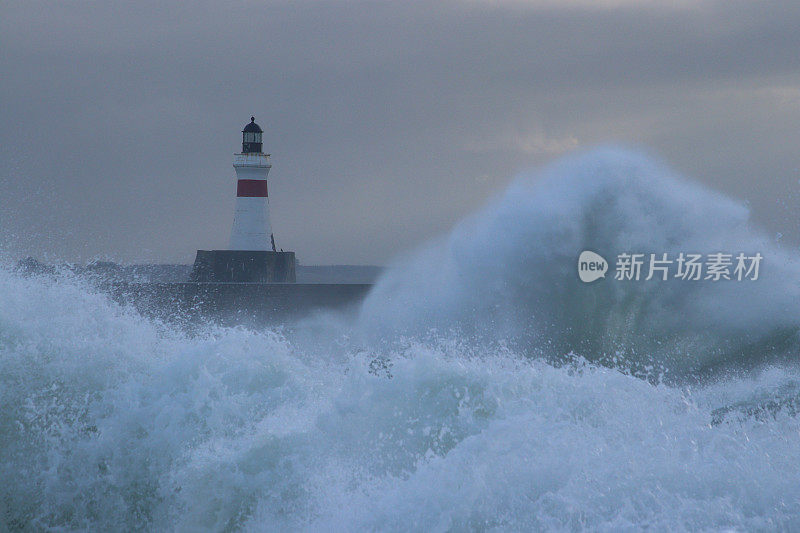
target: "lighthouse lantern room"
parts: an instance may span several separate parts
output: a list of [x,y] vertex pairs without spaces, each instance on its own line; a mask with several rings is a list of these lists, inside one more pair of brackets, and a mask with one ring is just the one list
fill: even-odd
[[243,135],[242,149],[242,153],[262,153],[262,137],[263,131],[255,121],[255,117],[251,117],[251,122],[246,125],[242,131]]

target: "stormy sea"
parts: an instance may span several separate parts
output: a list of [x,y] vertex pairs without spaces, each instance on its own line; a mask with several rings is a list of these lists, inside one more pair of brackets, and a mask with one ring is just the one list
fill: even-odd
[[[271,328],[222,327],[211,321],[199,327],[145,317],[115,302],[80,276],[20,275],[7,260],[0,275],[0,530],[290,531],[467,531],[800,530],[800,255],[753,225],[747,206],[680,176],[658,160],[622,149],[608,148],[575,155],[516,177],[508,189],[443,236],[395,259],[354,314],[321,313]],[[623,252],[674,256],[683,253],[762,254],[758,279],[615,279],[615,258]],[[586,284],[577,277],[577,258],[588,249],[610,261],[606,277]]]

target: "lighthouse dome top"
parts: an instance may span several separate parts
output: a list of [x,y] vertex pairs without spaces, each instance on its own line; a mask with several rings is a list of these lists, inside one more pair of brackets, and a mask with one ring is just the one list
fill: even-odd
[[251,122],[245,125],[244,129],[242,131],[243,136],[242,141],[242,153],[262,153],[262,137],[263,131],[258,124],[255,123],[254,117],[251,117]]
[[251,116],[251,122],[245,125],[244,130],[243,128],[243,133],[263,133],[263,131],[259,125],[255,123],[255,118]]

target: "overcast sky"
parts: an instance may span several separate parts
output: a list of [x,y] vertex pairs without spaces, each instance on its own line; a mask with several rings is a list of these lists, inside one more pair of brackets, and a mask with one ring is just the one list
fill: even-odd
[[405,2],[246,2],[226,4],[74,2],[46,3],[0,2],[0,250],[8,255],[85,261],[97,257],[128,262],[192,262],[196,249],[226,248],[232,222],[235,190],[232,154],[241,149],[241,129],[253,114],[264,130],[265,151],[272,153],[270,180],[271,219],[278,247],[295,251],[303,264],[383,264],[395,254],[444,231],[502,189],[516,172],[601,143],[620,142],[648,149],[685,174],[749,203],[759,224],[791,241],[798,237],[800,203],[800,2],[533,1]]

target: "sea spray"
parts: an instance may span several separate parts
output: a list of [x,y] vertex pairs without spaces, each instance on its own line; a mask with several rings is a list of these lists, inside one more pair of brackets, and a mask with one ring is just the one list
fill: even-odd
[[[461,223],[448,235],[401,260],[381,278],[363,306],[362,322],[371,338],[452,331],[480,342],[510,342],[520,351],[557,362],[572,354],[614,365],[623,364],[643,372],[650,370],[677,378],[700,373],[719,366],[760,363],[769,353],[796,354],[800,307],[800,263],[797,256],[777,247],[750,224],[748,210],[741,204],[676,175],[665,166],[642,155],[620,149],[602,149],[564,159],[544,169],[520,174],[504,194]],[[681,252],[761,253],[764,258],[760,279],[750,282],[662,280],[614,280],[613,272],[590,286],[579,281],[575,263],[583,250],[593,250],[610,259],[623,252],[677,256]]]
[[[681,180],[640,156],[608,150],[572,159],[518,181],[509,192],[446,237],[399,263],[380,283],[355,322],[329,314],[271,331],[196,326],[191,333],[138,316],[72,278],[23,277],[0,267],[0,521],[8,529],[124,530],[577,530],[794,530],[800,528],[800,422],[796,416],[800,371],[791,363],[756,368],[741,376],[713,373],[700,380],[652,383],[629,374],[626,356],[653,353],[676,374],[731,358],[769,363],[763,338],[796,325],[793,277],[798,258],[771,246],[748,227],[746,210],[736,203]],[[760,251],[766,257],[764,278],[750,285],[614,285],[611,278],[579,286],[574,261],[589,244],[602,255],[618,246],[657,251],[709,246]],[[596,355],[619,345],[616,364]],[[729,338],[747,338],[751,329],[754,344],[726,344]],[[588,289],[595,290],[593,307],[580,292]]]

